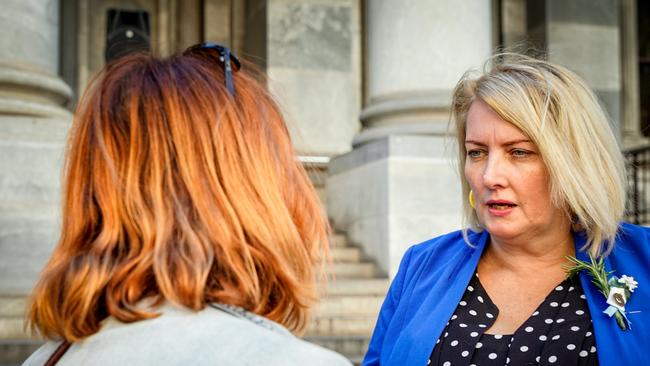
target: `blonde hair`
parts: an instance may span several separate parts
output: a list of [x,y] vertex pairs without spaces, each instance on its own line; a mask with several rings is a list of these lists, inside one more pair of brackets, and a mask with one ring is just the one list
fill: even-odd
[[28,318],[32,328],[47,337],[77,341],[98,331],[102,320],[110,315],[126,323],[158,316],[135,306],[145,298],[157,304],[167,301],[198,311],[213,302],[237,305],[298,331],[305,327],[311,304],[317,299],[319,266],[328,255],[328,226],[315,191],[294,152],[283,117],[265,88],[245,69],[232,75],[236,94],[232,96],[226,88],[218,54],[183,54],[164,59],[142,54],[127,56],[108,66],[80,102],[69,137],[64,179],[63,220],[60,239],[34,290]]
[[625,172],[623,158],[606,116],[595,95],[577,75],[565,68],[550,62],[518,54],[504,53],[493,56],[487,63],[482,74],[477,77],[468,72],[459,81],[453,93],[452,112],[452,121],[455,125],[458,146],[460,171],[464,201],[464,226],[480,232],[478,217],[468,202],[469,185],[464,175],[466,152],[464,145],[467,113],[473,101],[480,99],[503,119],[517,127],[537,145],[548,172],[552,202],[558,207],[563,209],[574,225],[586,232],[587,240],[584,250],[588,250],[592,255],[607,254],[611,249],[625,209]]

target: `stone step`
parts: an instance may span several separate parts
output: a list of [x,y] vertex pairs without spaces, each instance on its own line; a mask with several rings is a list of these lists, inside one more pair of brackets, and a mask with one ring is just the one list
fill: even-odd
[[321,302],[316,305],[314,309],[313,316],[317,317],[336,316],[359,316],[376,317],[380,309],[384,299],[384,296],[379,296],[369,295],[367,296],[330,296],[321,299]]
[[24,296],[0,295],[0,317],[23,317],[25,313],[26,307],[26,297]]
[[343,247],[347,245],[347,238],[345,235],[341,234],[331,234],[329,238],[330,242],[330,247],[334,248],[335,247]]
[[326,188],[322,186],[315,186],[314,188],[323,208],[323,212],[326,216],[327,214],[326,208],[327,200],[327,195]]
[[[1,295],[0,298],[0,342],[10,339],[15,340],[28,340],[30,337],[29,333],[25,328],[24,316],[26,308],[26,296]],[[11,344],[15,343],[13,340]]]
[[387,278],[352,279],[350,278],[340,278],[336,279],[332,279],[328,284],[327,287],[324,291],[323,297],[328,296],[355,295],[353,296],[368,295],[386,296],[390,283]]
[[350,278],[371,278],[375,277],[377,273],[376,268],[374,263],[369,262],[349,263],[341,262],[339,263],[335,263],[332,267],[333,274],[335,279]]
[[0,366],[16,366],[20,365],[38,348],[44,343],[38,340],[10,339],[0,339]]
[[356,247],[344,246],[346,247],[333,247],[331,251],[331,257],[334,262],[359,262],[361,259],[361,250]]
[[307,336],[317,336],[332,335],[345,336],[350,335],[369,336],[375,328],[376,318],[375,316],[314,316],[311,320],[307,328],[306,333]]
[[347,336],[308,336],[303,338],[310,342],[335,351],[343,355],[356,365],[360,364],[367,350],[370,338],[370,336],[358,336],[351,335]]
[[29,339],[30,335],[28,331],[24,326],[25,325],[23,317],[0,317],[0,340],[11,339]]

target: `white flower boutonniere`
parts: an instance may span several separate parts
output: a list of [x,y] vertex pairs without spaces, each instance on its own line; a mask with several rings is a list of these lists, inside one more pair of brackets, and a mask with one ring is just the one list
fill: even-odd
[[613,276],[609,277],[612,272],[605,271],[604,261],[602,257],[597,260],[590,255],[590,262],[580,260],[574,257],[567,257],[573,264],[567,267],[567,273],[569,277],[573,276],[584,270],[591,276],[593,283],[605,297],[609,307],[602,312],[611,317],[614,316],[619,327],[623,330],[631,329],[631,324],[627,317],[625,307],[631,295],[638,286],[638,282],[632,277],[624,275],[620,278]]
[[626,276],[628,275],[624,275],[617,281],[620,283],[626,285],[630,292],[634,292],[634,291],[638,286],[638,282],[633,279],[635,278],[631,277]]

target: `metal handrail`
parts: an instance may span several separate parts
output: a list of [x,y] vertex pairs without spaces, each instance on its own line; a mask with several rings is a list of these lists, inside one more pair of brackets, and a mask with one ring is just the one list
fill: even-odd
[[636,224],[650,224],[650,145],[648,145],[623,151],[628,179],[628,185],[626,205],[626,220]]

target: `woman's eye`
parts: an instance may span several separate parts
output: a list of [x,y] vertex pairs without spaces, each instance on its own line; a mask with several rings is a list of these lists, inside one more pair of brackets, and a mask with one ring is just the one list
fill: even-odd
[[515,149],[511,151],[511,154],[516,157],[525,157],[529,155],[528,151],[519,149]]
[[480,150],[470,150],[467,152],[467,156],[471,158],[477,158],[481,156],[482,155],[482,151]]

